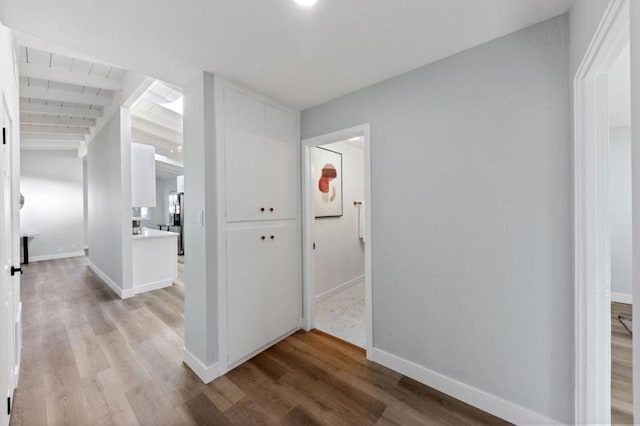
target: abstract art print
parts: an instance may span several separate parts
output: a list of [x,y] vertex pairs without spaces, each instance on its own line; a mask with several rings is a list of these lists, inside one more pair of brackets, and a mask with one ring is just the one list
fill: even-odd
[[316,218],[329,217],[339,217],[343,215],[342,156],[343,154],[319,147],[313,147],[313,175],[315,215]]

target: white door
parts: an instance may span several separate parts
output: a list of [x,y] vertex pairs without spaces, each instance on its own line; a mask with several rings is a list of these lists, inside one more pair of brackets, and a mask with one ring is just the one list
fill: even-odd
[[299,175],[299,157],[298,122],[297,117],[292,114],[266,104],[265,109],[266,157],[266,175],[269,183],[267,200],[269,213],[266,219],[296,219]]
[[269,327],[269,340],[272,341],[298,328],[298,322],[301,315],[301,286],[299,252],[300,241],[298,235],[297,221],[289,221],[285,224],[270,226],[266,229],[268,233],[268,251],[267,256],[268,260],[265,285],[268,289],[269,313],[268,321]]
[[267,217],[268,207],[266,203],[266,194],[268,190],[268,180],[265,175],[265,149],[264,136],[265,128],[264,103],[250,97],[227,88],[224,92],[225,166],[226,190],[226,222],[263,220]]
[[269,247],[269,236],[263,227],[252,226],[252,227],[227,230],[227,284],[228,318],[228,364],[230,365],[244,358],[268,343],[268,289],[264,274],[267,267],[267,254]]
[[2,144],[0,150],[0,166],[2,175],[0,181],[0,224],[2,232],[0,240],[0,261],[2,265],[0,272],[0,391],[4,397],[0,409],[0,425],[8,424],[9,418],[8,405],[5,401],[12,397],[14,385],[15,347],[15,326],[13,308],[13,296],[14,280],[11,275],[11,269],[13,265],[12,234],[12,214],[11,149],[11,124],[3,103],[0,102],[0,113],[2,128]]

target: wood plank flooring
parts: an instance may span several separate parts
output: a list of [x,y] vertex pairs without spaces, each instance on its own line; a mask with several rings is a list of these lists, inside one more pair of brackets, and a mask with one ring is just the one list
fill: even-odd
[[118,299],[88,268],[84,257],[34,263],[27,266],[22,282],[22,297],[24,309],[24,333],[21,378],[15,397],[11,425],[139,425],[276,425],[456,425],[507,424],[501,420],[367,360],[360,350],[320,334],[299,332],[208,385],[204,385],[182,362],[184,286],[180,284],[125,300]]
[[632,379],[632,336],[617,319],[619,314],[632,318],[632,305],[619,303],[612,303],[611,310],[611,327],[612,333],[611,346],[612,367],[611,368],[612,424],[633,424]]

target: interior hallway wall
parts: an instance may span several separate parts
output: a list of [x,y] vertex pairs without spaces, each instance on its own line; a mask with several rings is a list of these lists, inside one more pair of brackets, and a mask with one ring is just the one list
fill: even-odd
[[[358,207],[353,205],[353,201],[364,201],[364,146],[362,140],[357,147],[354,143],[341,142],[325,145],[321,147],[342,154],[343,186],[343,216],[339,217],[315,218],[315,264],[316,296],[320,299],[330,296],[336,292],[364,279],[364,245],[361,241],[358,234]],[[312,183],[317,189],[317,182]]]
[[572,177],[572,153],[569,74],[568,22],[566,14],[310,109],[302,113],[302,135],[304,139],[365,123],[371,123],[373,299],[374,353],[381,359],[410,370],[415,377],[428,377],[462,390],[458,395],[485,404],[485,410],[499,410],[516,422],[572,422],[574,405]]
[[87,158],[89,253],[90,264],[114,290],[122,296],[126,291],[132,289],[132,277],[131,262],[124,262],[124,259],[132,259],[131,214],[131,161],[130,112],[128,108],[121,108],[105,123],[88,148]]
[[84,255],[84,209],[83,160],[79,158],[76,151],[39,151],[22,151],[21,160],[21,192],[25,198],[25,206],[20,210],[22,232],[36,232],[40,234],[30,240],[29,245],[30,261],[34,261]]

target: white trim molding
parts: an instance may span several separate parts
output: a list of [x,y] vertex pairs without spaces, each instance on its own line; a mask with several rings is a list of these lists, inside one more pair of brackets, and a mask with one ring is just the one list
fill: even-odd
[[611,292],[611,301],[614,302],[628,304],[632,304],[632,294],[618,293]]
[[529,424],[542,425],[554,425],[562,423],[531,410],[474,387],[426,368],[417,364],[377,348],[370,349],[369,359],[393,370],[484,411],[512,423],[523,425]]
[[219,372],[218,363],[215,363],[209,366],[207,366],[202,362],[193,354],[187,349],[183,347],[183,362],[206,384],[210,383],[218,377],[219,377]]
[[575,246],[574,260],[575,294],[575,405],[574,424],[609,424],[611,419],[611,401],[610,392],[611,374],[610,323],[611,255],[609,238],[608,209],[608,138],[609,132],[607,90],[607,74],[616,59],[629,42],[629,0],[611,0],[606,10],[574,79],[574,171],[575,197],[574,202],[575,220],[574,224]]
[[365,281],[365,274],[359,276],[345,282],[341,284],[334,288],[322,293],[322,294],[316,296],[316,303],[317,303],[343,291],[351,287],[361,283]]
[[122,299],[126,299],[134,296],[135,294],[132,289],[126,290],[121,289],[110,277],[94,264],[89,260],[88,265],[89,267],[108,287]]
[[168,280],[162,280],[155,282],[148,283],[136,286],[134,286],[133,291],[135,295],[139,294],[160,289],[172,286],[174,280],[170,279]]
[[59,253],[54,254],[37,256],[29,256],[29,262],[35,262],[51,260],[60,259],[66,258],[81,257],[85,255],[84,251],[77,251],[73,252]]

